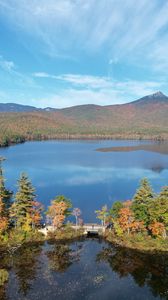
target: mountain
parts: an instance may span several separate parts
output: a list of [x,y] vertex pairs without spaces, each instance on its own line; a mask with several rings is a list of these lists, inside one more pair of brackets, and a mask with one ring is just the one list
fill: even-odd
[[142,105],[157,104],[161,104],[166,103],[167,105],[168,101],[168,97],[161,92],[159,91],[155,93],[144,97],[130,103],[131,104],[138,105]]
[[168,97],[159,91],[157,93],[147,96],[135,101],[126,104],[102,106],[89,104],[87,105],[82,105],[61,109],[56,109],[48,107],[44,109],[39,109],[34,107],[15,104],[0,104],[0,145],[8,145],[12,143],[17,143],[26,140],[32,140],[70,138],[96,138],[140,139],[156,139],[160,140],[164,139],[168,139]]
[[101,126],[110,126],[110,128],[113,123],[113,127],[120,126],[125,121],[128,127],[129,122],[130,126],[134,126],[139,123],[143,123],[144,121],[148,123],[153,122],[155,118],[161,120],[157,122],[162,122],[165,118],[165,112],[167,112],[168,104],[168,97],[161,93],[162,92],[158,92],[139,99],[135,101],[123,104],[117,105],[100,106],[98,105],[83,105],[66,108],[59,110],[64,116],[68,117],[80,122],[89,122],[93,125],[101,123]]
[[39,109],[33,106],[19,104],[13,103],[0,103],[0,112],[24,112],[37,111],[42,109]]
[[107,108],[107,109],[115,107],[124,107],[128,105],[134,105],[139,106],[143,105],[159,104],[168,103],[168,97],[161,92],[159,91],[155,93],[144,97],[139,99],[125,104],[115,105],[110,105],[104,106],[89,104],[83,105],[79,105],[71,107],[60,109],[58,109],[50,107],[43,108],[39,108],[32,106],[13,103],[0,103],[0,112],[22,112],[43,111],[49,111],[47,112],[58,111],[62,112],[65,114],[70,114],[79,113],[79,111],[83,111],[83,113],[91,113],[95,111],[103,110]]

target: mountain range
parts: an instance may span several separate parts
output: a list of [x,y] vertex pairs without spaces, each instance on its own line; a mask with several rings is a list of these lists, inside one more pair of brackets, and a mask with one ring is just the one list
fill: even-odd
[[146,96],[135,101],[124,104],[103,106],[90,104],[74,106],[73,107],[60,109],[50,107],[42,108],[38,108],[34,106],[25,105],[13,103],[0,103],[0,112],[23,112],[42,111],[46,111],[50,112],[53,111],[68,112],[68,111],[72,112],[72,110],[76,111],[80,110],[87,111],[87,109],[96,109],[107,108],[107,109],[116,107],[117,106],[124,107],[128,105],[135,106],[133,105],[139,106],[153,104],[164,104],[168,103],[168,97],[161,92],[159,91],[151,95]]
[[33,140],[65,138],[106,138],[157,139],[168,139],[168,97],[161,92],[158,92],[126,104],[102,106],[90,104],[76,106],[60,109],[52,108],[48,107],[43,109],[30,106],[12,103],[0,104],[0,144],[1,146],[26,140]]

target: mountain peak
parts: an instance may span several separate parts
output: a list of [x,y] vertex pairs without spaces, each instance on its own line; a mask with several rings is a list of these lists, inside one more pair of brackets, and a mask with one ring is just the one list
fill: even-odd
[[163,103],[161,104],[166,103],[167,105],[168,101],[168,97],[161,92],[162,91],[158,91],[150,95],[144,97],[132,102],[132,104],[138,105],[139,106],[143,105],[143,106],[147,104],[152,104]]
[[157,98],[155,97],[160,98],[167,98],[167,96],[160,91],[158,91],[156,92],[151,95],[148,96],[151,97]]

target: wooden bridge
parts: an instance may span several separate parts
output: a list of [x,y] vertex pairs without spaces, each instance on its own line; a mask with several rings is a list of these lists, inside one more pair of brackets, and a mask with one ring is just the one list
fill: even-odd
[[[90,233],[92,234],[96,234],[103,233],[105,230],[106,226],[103,226],[99,224],[93,223],[87,223],[80,226],[73,224],[70,226],[74,229],[83,229],[83,233],[86,235]],[[48,225],[46,227],[39,229],[39,232],[43,233],[46,237],[48,233],[49,232],[53,232],[57,229],[54,226]]]

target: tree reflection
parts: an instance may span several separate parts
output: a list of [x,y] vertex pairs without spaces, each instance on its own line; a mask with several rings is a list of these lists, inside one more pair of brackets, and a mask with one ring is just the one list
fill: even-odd
[[6,295],[6,291],[5,286],[0,286],[0,299],[3,300],[7,300],[8,299]]
[[[0,252],[0,270],[6,270],[8,272],[10,270],[10,266],[9,257],[8,253],[2,252]],[[8,298],[6,294],[6,288],[8,280],[4,282],[0,280],[1,281],[0,284],[0,299],[3,300],[7,300]]]
[[[31,287],[33,280],[35,280],[38,267],[38,258],[41,252],[41,245],[37,244],[36,245],[26,246],[21,247],[14,252],[10,251],[8,252],[4,252],[0,254],[0,268],[3,268],[9,271],[12,270],[16,275],[18,283],[19,291],[21,293],[25,296],[26,296],[28,292]],[[0,287],[0,299],[5,300],[7,299],[5,292],[7,291],[5,291],[6,283],[4,286]]]
[[78,261],[80,258],[80,252],[81,250],[77,243],[75,249],[72,250],[67,244],[55,244],[54,246],[53,244],[53,249],[47,252],[47,256],[49,260],[49,268],[57,272],[64,272],[71,266],[73,262]]
[[31,287],[32,281],[35,280],[37,272],[38,266],[38,258],[41,252],[41,246],[37,244],[35,245],[30,247],[26,247],[26,246],[19,249],[15,254],[12,259],[12,267],[15,272],[17,276],[19,288],[19,292],[23,293],[25,296]]
[[168,255],[160,254],[162,255],[156,254],[149,254],[141,253],[128,249],[116,247],[107,247],[97,254],[97,262],[103,261],[108,263],[113,271],[117,273],[121,277],[131,275],[136,283],[141,287],[145,286],[145,285],[149,287],[151,291],[154,296],[159,296],[163,299],[168,299]]

